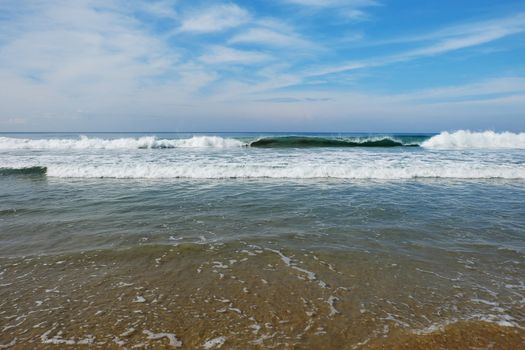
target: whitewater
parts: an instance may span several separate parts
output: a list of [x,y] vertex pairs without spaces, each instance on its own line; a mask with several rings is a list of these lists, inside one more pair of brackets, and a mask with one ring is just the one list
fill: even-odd
[[30,174],[58,178],[183,179],[362,179],[393,180],[430,178],[459,179],[525,179],[525,133],[497,132],[490,131],[476,132],[462,130],[454,132],[443,132],[436,135],[402,134],[226,134],[163,134],[137,135],[131,134],[99,135],[0,135],[0,176]]
[[245,145],[243,142],[237,140],[224,138],[217,136],[195,136],[188,139],[159,139],[154,136],[147,136],[135,138],[126,138],[110,139],[92,138],[82,135],[77,139],[33,139],[2,137],[0,139],[0,150],[30,149],[37,150],[56,150],[71,149],[75,150],[90,149],[154,149],[177,148],[204,148],[209,147],[216,148],[239,147]]
[[385,135],[357,136],[299,136],[295,135],[277,136],[264,136],[251,140],[244,136],[239,139],[216,136],[192,136],[188,138],[176,139],[163,139],[156,136],[129,137],[106,139],[81,135],[77,138],[55,138],[33,139],[13,137],[0,137],[0,150],[7,150],[26,149],[30,150],[99,149],[158,149],[181,148],[223,148],[246,147],[289,147],[293,148],[308,147],[344,147],[348,146],[359,147],[388,147],[419,146],[430,149],[525,149],[525,133],[513,133],[509,132],[497,133],[492,131],[476,132],[462,130],[451,133],[443,132],[434,136],[412,135],[399,135],[395,136]]

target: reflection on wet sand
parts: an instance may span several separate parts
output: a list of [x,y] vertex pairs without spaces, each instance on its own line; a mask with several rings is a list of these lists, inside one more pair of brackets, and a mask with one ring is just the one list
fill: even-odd
[[486,348],[515,349],[525,346],[523,298],[523,284],[508,268],[504,283],[500,283],[486,270],[480,272],[465,262],[463,270],[448,274],[432,270],[422,262],[415,263],[398,257],[378,256],[362,252],[341,254],[281,249],[270,242],[253,244],[241,242],[229,244],[191,244],[175,246],[144,246],[118,251],[98,251],[49,257],[0,259],[0,344],[2,348],[147,348],[216,349],[220,348],[255,349],[442,349]]

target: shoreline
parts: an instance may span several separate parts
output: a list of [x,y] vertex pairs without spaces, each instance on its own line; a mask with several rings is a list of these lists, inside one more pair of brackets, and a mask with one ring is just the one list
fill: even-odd
[[[449,290],[441,272],[427,271],[423,265],[414,270],[396,257],[383,256],[379,262],[377,256],[360,252],[335,255],[304,250],[276,249],[272,246],[242,243],[168,246],[143,246],[117,251],[95,251],[65,255],[0,259],[2,308],[4,316],[0,344],[19,350],[28,346],[39,348],[77,348],[86,347],[119,348],[136,346],[143,348],[208,348],[258,349],[263,348],[292,349],[322,348],[329,349],[379,349],[385,346],[394,349],[436,349],[443,347],[454,349],[495,344],[496,348],[517,348],[525,342],[525,330],[519,319],[523,309],[519,306],[505,313],[512,322],[504,323],[505,317],[489,322],[494,305],[488,300],[471,302],[475,293],[459,299],[450,290],[472,293],[460,282]],[[479,317],[468,320],[477,312]]]

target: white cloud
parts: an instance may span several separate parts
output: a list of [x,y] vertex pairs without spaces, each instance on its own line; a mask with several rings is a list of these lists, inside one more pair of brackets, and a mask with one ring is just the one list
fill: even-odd
[[306,70],[303,74],[304,77],[313,77],[331,74],[350,71],[366,68],[373,66],[372,62],[359,62],[348,62],[344,64],[335,65]]
[[393,61],[396,61],[396,57],[402,60],[420,57],[436,55],[483,44],[505,37],[511,33],[503,31],[497,32],[489,32],[448,39],[443,40],[435,44],[408,51],[396,56],[393,56]]
[[305,6],[318,7],[322,8],[323,7],[342,7],[340,6],[351,7],[371,6],[379,4],[374,0],[284,0],[287,2],[293,4]]
[[249,51],[233,49],[228,47],[220,46],[214,46],[209,49],[209,52],[199,58],[199,60],[205,63],[210,64],[221,64],[225,63],[244,64],[252,64],[264,62],[273,58],[269,55],[258,51]]
[[365,8],[379,5],[379,2],[375,0],[284,0],[284,2],[309,8],[315,10],[326,10],[328,9],[335,10],[337,15],[348,20],[357,21],[369,19],[368,13],[363,9]]
[[180,29],[181,32],[186,32],[205,33],[222,31],[226,29],[237,27],[249,21],[250,17],[249,13],[245,10],[234,4],[221,4],[204,8],[199,11],[191,13],[187,17],[183,19]]
[[278,47],[286,47],[305,48],[312,47],[313,44],[297,35],[293,34],[279,32],[268,28],[251,28],[232,37],[229,41],[230,44],[255,44]]
[[[93,127],[110,122],[117,124],[127,115],[139,114],[148,115],[148,106],[184,103],[217,78],[214,73],[199,65],[190,65],[182,63],[177,48],[169,45],[162,36],[152,33],[132,15],[137,9],[125,6],[118,0],[107,0],[102,3],[97,1],[72,2],[66,1],[28,3],[27,8],[20,4],[17,8],[13,7],[13,16],[0,18],[0,26],[10,29],[0,32],[0,106],[0,119],[4,124],[15,117],[27,120],[30,127],[44,129],[81,128],[82,123],[95,123]],[[110,116],[122,115],[112,122]],[[168,13],[161,11],[163,18]]]
[[425,34],[412,38],[406,38],[396,39],[383,43],[397,42],[428,41],[427,45],[412,49],[396,54],[379,57],[371,58],[364,61],[353,61],[340,64],[310,69],[305,72],[305,76],[318,76],[366,68],[383,66],[446,53],[458,50],[481,45],[518,33],[525,32],[525,14],[521,13],[514,16],[483,22],[479,22],[472,26],[463,25],[446,28],[436,32]]
[[480,35],[489,32],[497,32],[504,31],[510,33],[518,33],[525,30],[525,13],[521,12],[513,15],[499,18],[481,21],[472,21],[465,23],[450,26],[426,33],[419,33],[415,35],[403,36],[377,41],[371,41],[369,45],[380,45],[419,42],[425,42],[439,40],[448,39],[470,35]]
[[37,21],[31,16],[21,18],[17,23],[16,33],[10,38],[2,38],[7,43],[0,48],[0,69],[16,73],[21,76],[45,83],[68,92],[75,85],[78,89],[112,79],[116,87],[125,82],[132,83],[159,75],[168,70],[177,62],[177,54],[160,39],[141,30],[139,24],[132,17],[80,3],[72,3],[67,5],[49,6],[41,10]]
[[160,0],[158,1],[150,1],[143,3],[139,5],[140,9],[146,13],[162,18],[166,18],[177,19],[178,15],[177,11],[175,10],[176,0]]

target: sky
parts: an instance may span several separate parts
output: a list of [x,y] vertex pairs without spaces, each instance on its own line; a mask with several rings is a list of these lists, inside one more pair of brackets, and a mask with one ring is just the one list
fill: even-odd
[[119,0],[0,0],[0,131],[219,131],[436,132],[461,129],[525,131],[525,1],[453,0],[430,1],[408,0],[264,0],[241,1],[193,0],[124,1]]

